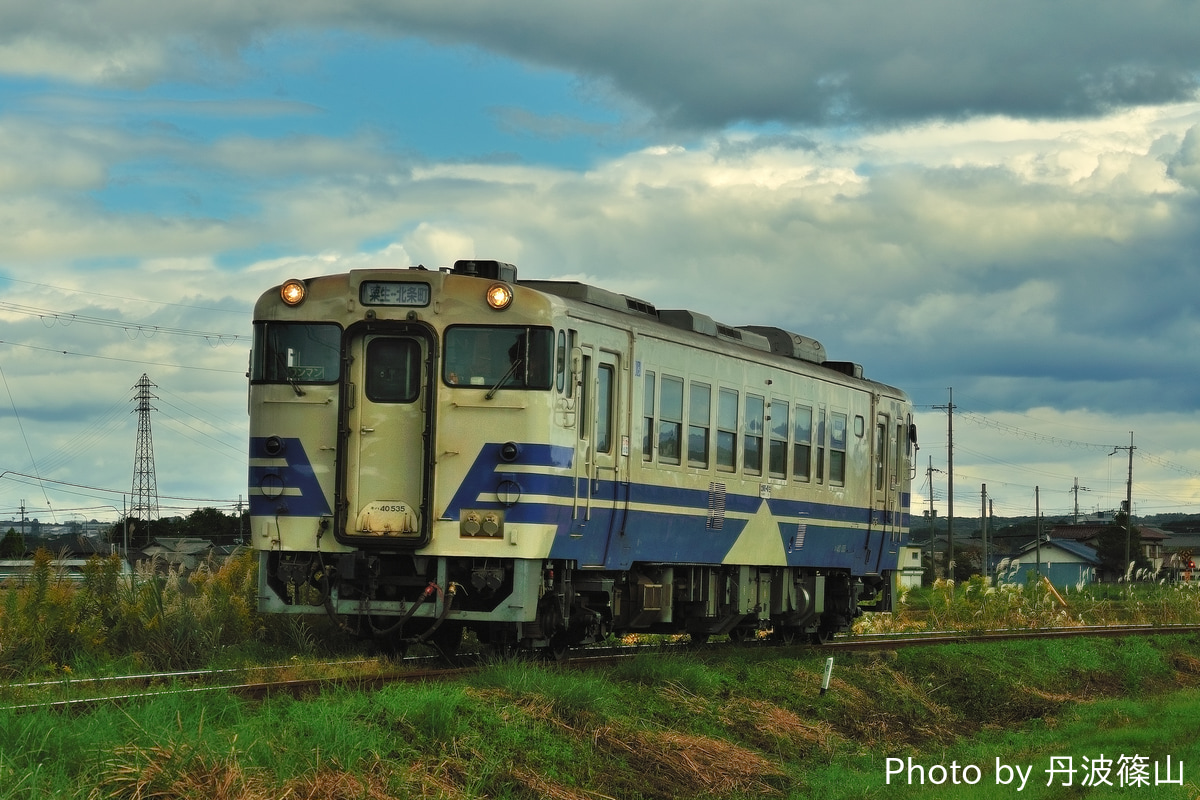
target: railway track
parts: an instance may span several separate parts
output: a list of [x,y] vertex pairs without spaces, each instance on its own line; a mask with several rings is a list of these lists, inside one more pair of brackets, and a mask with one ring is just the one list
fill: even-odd
[[[222,692],[258,700],[274,696],[303,696],[336,687],[368,690],[393,683],[449,680],[476,672],[494,661],[485,654],[465,654],[450,664],[436,656],[409,657],[392,663],[373,659],[319,663],[306,666],[287,664],[232,669],[194,670],[89,678],[78,678],[0,685],[0,710],[12,712],[56,711],[78,713],[107,704],[122,704],[161,697]],[[866,651],[962,643],[996,643],[1017,640],[1186,634],[1200,632],[1200,625],[1129,625],[988,631],[984,632],[940,631],[894,634],[866,634],[836,639],[823,645],[788,645],[826,652]],[[688,642],[592,647],[574,654],[568,665],[580,668],[601,666],[642,654],[733,648],[780,646],[768,639],[692,646]],[[291,677],[299,669],[323,671],[321,676]],[[79,692],[78,696],[60,696]]]

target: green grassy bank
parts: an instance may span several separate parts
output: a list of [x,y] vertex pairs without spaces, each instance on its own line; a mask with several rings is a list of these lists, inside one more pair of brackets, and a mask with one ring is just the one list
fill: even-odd
[[[394,686],[370,693],[341,689],[300,700],[279,697],[257,703],[218,693],[173,695],[80,713],[0,711],[0,797],[135,798],[322,798],[681,798],[1196,797],[1200,767],[1195,720],[1200,720],[1200,637],[1182,636],[922,647],[884,654],[843,654],[836,657],[830,689],[823,695],[819,686],[828,653],[803,647],[644,654],[611,669],[569,670],[532,663],[500,663],[456,682]],[[1149,784],[1137,782],[1144,766]]]

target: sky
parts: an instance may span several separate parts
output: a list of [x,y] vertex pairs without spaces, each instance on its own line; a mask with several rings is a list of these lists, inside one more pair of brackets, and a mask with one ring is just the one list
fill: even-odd
[[996,516],[1111,511],[1125,498],[1131,470],[1134,514],[1200,513],[1200,201],[1200,4],[1175,0],[923,0],[553,1],[253,0],[193,2],[8,0],[0,17],[0,518],[113,520],[132,502],[138,425],[134,388],[144,373],[153,384],[155,481],[164,517],[210,506],[231,514],[246,497],[246,371],[253,300],[282,280],[374,266],[447,265],[463,257],[515,262],[522,278],[583,280],[669,308],[689,308],[730,324],[776,325],[819,339],[833,360],[861,362],[868,377],[906,389],[916,406],[920,438],[913,504],[946,515],[951,456],[955,516],[979,516],[985,487]]

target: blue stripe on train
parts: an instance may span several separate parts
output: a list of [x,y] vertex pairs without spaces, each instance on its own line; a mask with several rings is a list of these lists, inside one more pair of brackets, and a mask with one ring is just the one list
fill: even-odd
[[[462,508],[503,508],[495,493],[500,484],[510,480],[519,486],[522,494],[578,500],[573,506],[520,502],[506,510],[506,522],[555,525],[557,532],[550,557],[578,560],[580,564],[623,568],[633,561],[721,563],[747,524],[744,519],[731,519],[726,515],[753,516],[766,503],[768,512],[778,520],[780,544],[788,564],[873,570],[885,542],[881,527],[893,523],[894,514],[874,512],[867,508],[735,494],[724,496],[725,515],[718,530],[708,525],[711,490],[610,481],[596,481],[570,476],[511,470],[500,457],[500,444],[485,444],[447,508],[442,519],[457,519]],[[514,466],[571,469],[574,449],[548,445],[522,445]],[[895,565],[894,552],[879,565],[883,570]],[[650,506],[660,510],[619,510],[627,506]],[[907,515],[900,515],[899,523],[907,524]]]
[[[580,564],[624,568],[634,561],[722,563],[748,522],[727,516],[753,516],[766,504],[768,512],[777,519],[781,546],[788,564],[863,570],[885,544],[878,528],[892,519],[873,519],[871,509],[738,494],[724,495],[724,515],[719,526],[709,526],[710,490],[586,479],[524,470],[542,468],[569,470],[573,465],[574,448],[542,444],[522,444],[514,462],[501,459],[501,443],[485,443],[441,518],[456,521],[462,508],[503,508],[495,493],[503,481],[512,481],[520,487],[521,495],[579,499],[577,506],[522,501],[506,509],[507,523],[554,525],[557,531],[550,557],[577,560]],[[300,439],[286,439],[280,455],[286,465],[249,467],[251,515],[327,516],[332,513]],[[262,437],[250,440],[250,459],[264,459]],[[655,507],[651,510],[616,511],[626,505]],[[894,556],[879,566],[885,569],[896,566]],[[519,472],[509,468],[509,463],[524,468]]]
[[[248,480],[250,515],[255,516],[275,516],[280,515],[318,517],[331,515],[331,509],[300,439],[296,438],[281,439],[282,449],[276,456],[267,456],[264,450],[265,437],[251,437],[249,453],[250,461]],[[285,465],[255,466],[255,460],[275,460],[284,459]]]

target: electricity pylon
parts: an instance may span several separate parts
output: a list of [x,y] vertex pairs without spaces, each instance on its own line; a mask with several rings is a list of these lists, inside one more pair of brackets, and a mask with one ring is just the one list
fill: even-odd
[[133,388],[137,390],[135,400],[137,404],[138,422],[137,440],[135,453],[130,516],[140,519],[148,528],[148,522],[159,517],[159,506],[156,483],[150,412],[154,409],[150,401],[158,398],[150,391],[157,386],[152,384],[147,375],[143,374],[138,382]]

